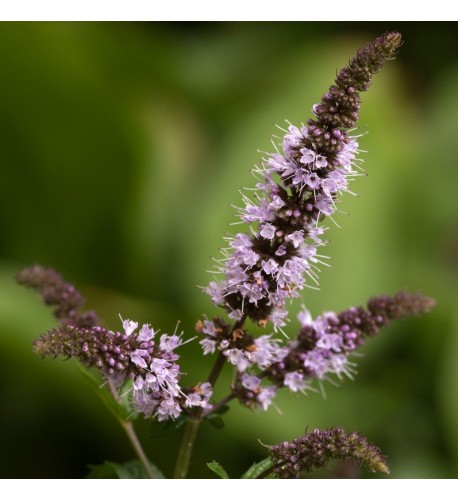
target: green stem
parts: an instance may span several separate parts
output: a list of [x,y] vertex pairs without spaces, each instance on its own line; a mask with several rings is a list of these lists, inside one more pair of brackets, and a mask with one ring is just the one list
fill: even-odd
[[211,414],[216,412],[221,408],[227,404],[229,402],[236,397],[235,393],[231,392],[230,394],[221,400],[217,403],[216,403],[207,411],[203,413],[202,418],[204,418]]
[[178,455],[174,475],[174,479],[182,479],[186,478],[188,471],[193,448],[199,427],[202,421],[201,418],[196,418],[189,421],[186,425]]
[[216,381],[219,376],[224,365],[226,360],[226,358],[222,352],[220,351],[214,365],[212,370],[207,380],[212,386],[213,387]]
[[[124,430],[133,448],[142,464],[149,479],[155,479],[156,477],[149,461],[145,453],[136,433],[133,425],[131,421],[126,421],[118,417],[117,419],[120,423]],[[108,385],[111,393],[114,399],[119,403],[119,396],[115,387],[112,381],[108,379]]]
[[[188,421],[183,434],[174,473],[174,478],[178,479],[182,479],[186,478],[195,441],[197,436],[198,430],[206,414],[201,410],[194,418]],[[221,372],[226,360],[224,354],[220,351],[213,367],[207,380],[213,388]],[[231,334],[236,330],[242,327],[247,316],[243,316],[239,321],[236,321],[231,330]],[[228,400],[232,399],[232,393]]]
[[144,451],[140,442],[133,426],[132,422],[122,421],[121,424],[125,431],[134,449],[144,468],[149,479],[155,479],[156,477],[149,461]]

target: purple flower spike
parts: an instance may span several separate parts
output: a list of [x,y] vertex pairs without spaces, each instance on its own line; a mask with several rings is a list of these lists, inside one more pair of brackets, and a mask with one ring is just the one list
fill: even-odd
[[39,337],[34,343],[34,351],[43,356],[55,356],[75,357],[86,366],[97,368],[105,378],[120,386],[128,380],[132,380],[133,390],[130,394],[134,408],[147,416],[153,415],[160,421],[169,418],[178,418],[186,401],[183,395],[179,382],[181,375],[177,361],[180,357],[173,350],[181,345],[181,338],[175,335],[162,334],[158,343],[155,339],[155,331],[148,325],[144,325],[137,333],[138,323],[130,320],[122,320],[124,333],[109,331],[102,327],[83,328],[73,324],[68,324],[50,331]]
[[59,320],[62,325],[73,324],[83,327],[91,327],[97,325],[98,320],[94,311],[90,311],[82,313],[80,310],[85,301],[83,297],[73,285],[64,281],[61,275],[52,269],[36,265],[24,269],[17,274],[16,278],[17,282],[35,290],[41,295],[46,305],[53,307],[55,317]]
[[369,300],[367,308],[359,307],[353,307],[338,314],[331,312],[324,313],[313,320],[309,312],[305,310],[301,311],[298,316],[302,327],[296,338],[290,342],[284,349],[285,353],[279,363],[271,363],[264,373],[271,381],[280,387],[286,386],[292,391],[305,390],[310,387],[309,382],[314,379],[325,380],[331,375],[335,375],[340,378],[344,375],[352,377],[353,368],[348,356],[360,346],[364,344],[366,337],[374,335],[383,327],[393,321],[429,312],[435,304],[434,300],[419,294],[410,294],[402,292],[393,297],[387,296],[376,297]]
[[[225,308],[235,321],[248,317],[264,326],[270,320],[275,330],[285,325],[287,319],[286,302],[299,296],[299,291],[306,287],[315,288],[319,286],[317,273],[324,257],[317,250],[326,243],[321,238],[324,228],[318,225],[322,218],[333,216],[340,195],[350,191],[349,184],[359,168],[357,139],[347,133],[356,125],[360,104],[359,92],[365,91],[369,87],[373,75],[380,70],[385,61],[393,58],[401,42],[400,33],[387,33],[358,51],[347,67],[339,72],[335,83],[313,109],[316,118],[308,121],[308,125],[299,128],[291,124],[286,131],[279,151],[268,156],[254,172],[263,179],[257,186],[259,190],[253,199],[243,196],[244,205],[238,210],[241,220],[251,225],[249,233],[239,233],[229,240],[229,247],[223,250],[222,264],[216,269],[225,276],[221,282],[211,282],[205,290],[210,296],[214,304]],[[212,350],[211,344],[207,343],[207,351]]]
[[346,434],[342,428],[336,428],[328,430],[321,430],[317,429],[291,441],[278,444],[271,447],[269,452],[273,463],[273,470],[277,477],[283,479],[296,479],[319,468],[327,468],[334,459],[347,460],[352,460],[365,467],[371,472],[390,473],[385,457],[381,455],[380,450],[369,443],[365,437],[355,432]]

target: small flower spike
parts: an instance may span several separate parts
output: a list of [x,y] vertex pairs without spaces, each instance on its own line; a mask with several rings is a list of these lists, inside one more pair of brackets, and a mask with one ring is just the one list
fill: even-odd
[[17,277],[18,282],[36,290],[41,294],[46,304],[54,308],[54,315],[60,320],[60,326],[40,336],[34,343],[34,352],[44,357],[55,357],[60,356],[77,358],[84,366],[97,368],[103,377],[119,388],[127,381],[132,381],[132,389],[128,395],[135,409],[146,416],[154,416],[159,421],[176,418],[193,407],[199,407],[207,410],[211,408],[209,400],[212,395],[212,388],[210,383],[201,384],[189,389],[181,389],[179,382],[182,373],[177,363],[179,356],[175,351],[182,343],[181,336],[164,334],[160,335],[147,323],[140,328],[137,322],[129,320],[122,320],[123,332],[109,330],[97,324],[97,315],[91,311],[83,313],[79,311],[85,300],[74,286],[64,281],[61,275],[52,269],[39,266],[32,266],[21,271]]
[[223,250],[223,258],[217,270],[223,274],[222,282],[212,281],[205,290],[210,296],[214,304],[226,309],[231,319],[239,321],[247,317],[264,325],[271,320],[275,329],[284,326],[288,314],[285,308],[287,299],[296,298],[304,287],[318,287],[319,265],[326,265],[319,249],[326,244],[322,238],[325,228],[319,225],[319,221],[334,214],[339,196],[350,191],[349,181],[358,174],[358,144],[355,136],[348,135],[357,122],[360,105],[359,93],[367,90],[375,73],[379,71],[386,61],[393,58],[401,42],[401,34],[394,32],[384,34],[358,52],[348,65],[338,73],[335,83],[313,109],[316,118],[308,121],[306,126],[298,127],[290,125],[283,138],[280,151],[270,155],[254,173],[262,177],[257,186],[259,191],[252,200],[243,195],[244,206],[238,210],[241,220],[251,226],[249,233],[239,233],[229,240],[229,247]]
[[181,336],[163,334],[159,336],[150,325],[146,324],[137,331],[139,323],[124,319],[123,324],[124,332],[113,332],[99,326],[84,328],[69,324],[52,330],[40,336],[34,343],[34,352],[44,357],[49,356],[54,357],[61,356],[77,358],[85,366],[97,368],[106,379],[111,381],[115,386],[120,387],[128,380],[132,380],[132,390],[129,396],[135,409],[146,416],[154,416],[160,421],[180,416],[184,408],[199,407],[206,409],[211,408],[209,400],[212,395],[212,384],[204,383],[183,391],[179,383],[181,376],[180,368],[177,363],[179,356],[175,351],[182,343]]
[[332,375],[340,379],[345,375],[351,378],[354,372],[353,364],[349,359],[354,351],[365,343],[366,338],[376,334],[385,326],[394,321],[429,312],[435,305],[434,299],[415,293],[401,292],[392,297],[385,295],[369,299],[367,307],[352,307],[340,313],[326,312],[314,319],[308,311],[302,310],[298,316],[302,328],[295,338],[285,344],[267,334],[255,338],[242,328],[234,329],[227,323],[218,317],[197,322],[196,329],[204,338],[200,342],[205,355],[220,351],[237,370],[232,387],[233,393],[243,405],[253,409],[267,410],[279,388],[285,387],[294,392],[313,390],[313,381],[329,380]]
[[79,311],[85,301],[83,297],[75,288],[72,284],[65,282],[60,274],[52,269],[36,265],[24,269],[17,274],[16,278],[19,283],[35,290],[41,295],[46,305],[53,307],[55,317],[60,320],[61,325],[71,324],[88,328],[97,325],[97,317],[95,311],[89,311],[83,313]]
[[290,442],[286,442],[270,447],[270,454],[273,464],[273,470],[277,477],[283,479],[296,479],[319,468],[327,468],[334,459],[345,460],[352,460],[365,467],[371,472],[390,473],[385,457],[381,455],[379,449],[368,443],[365,437],[355,432],[346,435],[342,427],[328,430],[322,430],[316,429]]
[[105,378],[120,386],[128,379],[133,380],[133,405],[139,412],[149,416],[153,414],[160,420],[177,417],[182,413],[179,401],[182,397],[179,379],[181,375],[179,366],[176,362],[180,357],[173,351],[181,345],[181,338],[175,335],[162,334],[158,339],[153,328],[146,324],[137,332],[138,323],[126,320],[123,323],[124,332],[112,332],[102,327],[82,328],[71,324],[51,330],[38,338],[34,343],[34,352],[42,356],[58,356],[75,357],[84,365],[97,368]]
[[270,365],[263,374],[279,387],[287,387],[294,392],[307,390],[314,379],[323,380],[334,374],[340,379],[343,375],[352,376],[352,363],[348,360],[351,353],[364,344],[367,337],[377,334],[380,329],[393,321],[429,312],[435,306],[435,300],[420,294],[410,294],[401,292],[392,297],[384,295],[370,299],[366,308],[360,307],[353,307],[338,314],[331,312],[327,312],[312,320],[311,315],[307,311],[303,311],[298,315],[303,326],[296,338],[287,344],[285,349],[287,353],[280,362]]

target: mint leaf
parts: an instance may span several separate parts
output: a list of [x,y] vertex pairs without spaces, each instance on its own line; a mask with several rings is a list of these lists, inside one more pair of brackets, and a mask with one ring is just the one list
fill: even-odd
[[214,461],[210,463],[207,463],[208,468],[221,478],[224,479],[229,479],[229,477],[227,473],[221,465],[215,461]]
[[[119,464],[107,461],[102,464],[94,465],[89,465],[90,471],[86,477],[88,479],[149,479],[142,464],[138,459],[124,464]],[[151,466],[154,472],[155,479],[164,479],[164,475],[155,465],[151,463]]]
[[[272,462],[270,457],[269,457],[259,462],[255,463],[242,475],[241,479],[254,479],[264,472],[272,466]],[[267,476],[268,477],[273,477],[273,473]]]

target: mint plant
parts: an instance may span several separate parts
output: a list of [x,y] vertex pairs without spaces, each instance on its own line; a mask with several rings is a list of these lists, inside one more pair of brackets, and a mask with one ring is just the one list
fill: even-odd
[[[392,321],[427,312],[434,306],[434,300],[417,293],[400,292],[393,297],[382,295],[370,299],[365,307],[353,307],[339,313],[326,312],[315,318],[304,308],[299,315],[297,333],[290,337],[284,330],[289,320],[287,305],[300,296],[304,288],[318,288],[320,268],[327,265],[325,251],[326,220],[332,221],[342,195],[351,192],[352,179],[363,174],[356,126],[361,102],[360,93],[368,89],[374,76],[396,53],[401,44],[401,34],[392,32],[384,34],[359,50],[346,67],[338,72],[334,83],[313,110],[314,116],[301,126],[290,125],[276,151],[262,159],[254,171],[258,181],[254,190],[250,186],[237,213],[246,230],[229,237],[215,270],[220,279],[211,282],[203,289],[223,314],[197,319],[196,328],[203,355],[216,357],[208,377],[187,388],[181,383],[180,348],[187,341],[182,333],[161,333],[152,326],[121,318],[122,328],[114,332],[101,324],[95,311],[82,311],[84,300],[80,293],[54,270],[36,265],[18,272],[18,282],[36,290],[53,310],[58,324],[35,341],[33,351],[44,357],[74,357],[88,370],[96,371],[105,383],[97,388],[114,411],[131,442],[139,460],[124,466],[107,463],[99,473],[109,469],[119,477],[161,477],[160,473],[135,433],[134,420],[140,416],[160,422],[172,422],[177,429],[183,427],[181,447],[178,451],[174,478],[186,478],[194,444],[202,421],[213,418],[235,399],[248,409],[267,410],[280,389],[304,393],[313,389],[314,383],[354,375],[352,353]],[[324,430],[315,429],[291,441],[267,446],[267,458],[244,473],[244,478],[298,478],[337,459],[352,460],[375,472],[390,472],[385,458],[363,435],[338,428]],[[212,395],[222,369],[227,364],[232,365],[234,374],[226,396],[217,402]],[[209,459],[208,467],[221,477],[227,477],[224,467]],[[250,327],[254,323],[267,332],[257,336]]]

